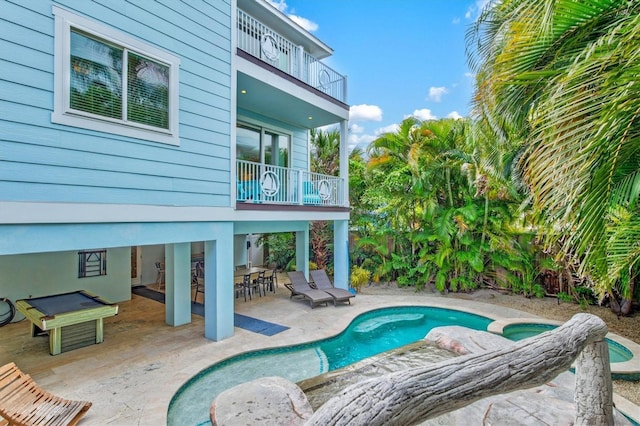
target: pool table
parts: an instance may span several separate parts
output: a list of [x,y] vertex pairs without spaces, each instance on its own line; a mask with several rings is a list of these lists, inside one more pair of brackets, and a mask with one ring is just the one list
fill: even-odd
[[16,309],[31,321],[31,335],[35,336],[48,331],[50,355],[56,355],[77,348],[103,342],[103,318],[118,314],[118,306],[84,290],[67,293],[28,299],[16,300]]

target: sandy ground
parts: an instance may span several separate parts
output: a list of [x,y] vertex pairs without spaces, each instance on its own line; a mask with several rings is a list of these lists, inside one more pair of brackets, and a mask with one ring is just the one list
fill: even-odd
[[[530,313],[543,318],[560,321],[566,321],[578,313],[588,313],[596,315],[605,321],[610,331],[640,344],[640,309],[636,309],[635,313],[631,316],[618,318],[608,307],[594,306],[588,306],[584,310],[579,304],[560,301],[554,297],[536,298],[527,298],[519,295],[515,295],[484,289],[469,293],[450,293],[442,297],[457,298],[468,300],[475,300],[485,303],[494,304]],[[406,288],[399,287],[393,283],[374,283],[361,289],[362,294],[382,294],[415,293],[416,297],[425,296],[433,296],[434,290],[416,291],[414,287]],[[621,380],[615,380],[613,384],[614,391],[635,404],[640,406],[640,382],[633,382]]]

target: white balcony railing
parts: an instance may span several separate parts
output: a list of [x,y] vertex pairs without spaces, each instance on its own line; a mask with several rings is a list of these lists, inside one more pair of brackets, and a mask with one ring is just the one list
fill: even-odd
[[340,74],[303,50],[303,47],[295,44],[238,8],[237,15],[237,47],[242,50],[342,102],[346,102],[346,77]]
[[283,167],[238,160],[237,165],[237,201],[271,204],[307,205],[318,206],[345,206],[344,187],[344,179],[335,176],[331,176]]

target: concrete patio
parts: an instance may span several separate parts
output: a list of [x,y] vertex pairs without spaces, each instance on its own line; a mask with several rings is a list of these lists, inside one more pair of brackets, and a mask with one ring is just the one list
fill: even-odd
[[290,328],[271,337],[235,327],[235,336],[219,342],[204,339],[204,322],[202,317],[193,314],[191,324],[173,328],[164,323],[164,305],[153,300],[134,295],[131,301],[121,304],[118,316],[105,319],[103,343],[78,349],[55,356],[49,355],[47,337],[30,337],[28,320],[0,328],[0,365],[13,361],[43,388],[64,398],[92,400],[93,406],[82,420],[80,425],[165,425],[167,408],[175,392],[185,381],[212,364],[234,355],[256,349],[296,344],[335,335],[344,329],[356,315],[372,309],[402,305],[425,305],[459,309],[497,319],[510,318],[531,318],[531,314],[479,302],[448,298],[435,294],[418,297],[414,294],[384,295],[358,294],[352,305],[322,306],[311,309],[306,301],[289,300],[289,291],[281,285],[276,292],[244,302],[242,298],[235,300],[235,312]]

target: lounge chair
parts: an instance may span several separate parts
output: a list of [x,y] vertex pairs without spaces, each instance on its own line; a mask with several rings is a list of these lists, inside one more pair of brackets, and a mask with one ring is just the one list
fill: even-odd
[[310,271],[311,277],[316,288],[326,292],[332,296],[334,300],[334,306],[338,302],[348,302],[350,305],[350,299],[356,296],[347,290],[339,288],[335,288],[332,283],[324,269],[320,270],[316,270]]
[[296,296],[300,296],[309,301],[312,309],[318,304],[323,303],[328,304],[328,302],[333,300],[333,297],[329,294],[323,291],[312,288],[308,282],[302,271],[296,271],[292,272],[286,272],[292,284],[284,284],[291,292],[290,298]]
[[39,388],[29,375],[24,374],[13,362],[0,367],[0,417],[0,425],[76,425],[92,405],[92,402],[68,400],[53,395]]

